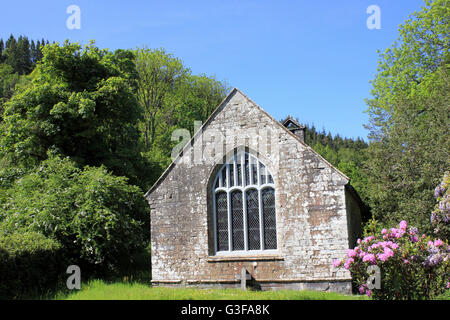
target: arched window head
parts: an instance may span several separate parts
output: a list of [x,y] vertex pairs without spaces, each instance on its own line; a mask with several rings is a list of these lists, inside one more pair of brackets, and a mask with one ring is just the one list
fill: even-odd
[[275,202],[275,189],[273,177],[264,164],[253,155],[247,152],[242,151],[234,154],[234,156],[221,167],[213,183],[212,197],[213,201],[215,251],[218,253],[236,251],[250,251],[277,250],[277,242]]

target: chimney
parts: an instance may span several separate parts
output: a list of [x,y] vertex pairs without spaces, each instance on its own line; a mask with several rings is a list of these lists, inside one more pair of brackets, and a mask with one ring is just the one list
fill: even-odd
[[295,135],[303,142],[305,142],[305,126],[301,125],[298,121],[294,120],[291,116],[289,116],[282,122],[283,126],[284,126]]

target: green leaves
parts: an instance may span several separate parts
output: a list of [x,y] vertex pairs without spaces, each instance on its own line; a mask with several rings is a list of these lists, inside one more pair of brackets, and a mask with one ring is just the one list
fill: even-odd
[[369,148],[369,157],[366,163],[368,170],[370,193],[370,204],[375,217],[385,222],[406,219],[430,232],[429,214],[434,204],[432,195],[434,186],[446,169],[450,166],[448,150],[450,150],[450,138],[448,134],[450,109],[449,54],[449,9],[446,1],[439,0],[427,3],[427,7],[416,13],[400,27],[400,39],[380,57],[379,71],[373,84],[372,99],[367,101],[370,120],[368,127],[371,131],[370,135],[372,142]]
[[103,168],[86,167],[82,170],[76,167],[75,163],[67,158],[52,157],[42,163],[39,167],[15,181],[10,189],[6,191],[6,200],[3,204],[4,215],[0,222],[0,234],[5,235],[20,232],[38,232],[61,243],[66,251],[73,259],[96,264],[102,263],[106,266],[116,267],[120,256],[127,256],[131,252],[144,246],[149,234],[149,226],[143,224],[148,214],[146,205],[140,188],[128,184],[128,180],[123,177],[116,177],[110,174]]
[[71,44],[66,41],[62,47],[57,44],[45,46],[42,62],[38,65],[35,76],[30,86],[15,96],[5,104],[4,121],[4,133],[0,140],[2,155],[11,157],[15,161],[34,165],[47,158],[47,151],[55,150],[64,156],[70,156],[81,165],[91,165],[98,166],[104,164],[116,174],[127,176],[137,183],[136,167],[142,166],[138,148],[138,139],[139,135],[138,124],[141,114],[134,92],[136,84],[133,52],[120,50],[114,53],[99,49],[92,43],[83,49],[77,44]]

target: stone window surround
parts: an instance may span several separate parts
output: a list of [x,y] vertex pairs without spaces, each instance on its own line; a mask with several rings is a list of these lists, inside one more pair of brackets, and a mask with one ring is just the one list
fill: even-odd
[[[275,209],[276,207],[276,190],[273,178],[266,165],[256,156],[247,150],[238,150],[241,148],[236,148],[231,160],[222,165],[216,173],[211,189],[212,193],[213,238],[213,252],[208,258],[209,262],[229,261],[266,260],[284,260],[280,253],[277,232],[277,220],[275,211],[275,223],[276,249],[238,250],[232,250],[232,236],[230,220],[231,216],[230,195],[232,192],[237,190],[241,191],[243,196],[244,232],[245,248],[248,248],[248,236],[246,204],[246,192],[250,189],[254,189],[258,190],[259,208],[260,237],[261,235],[260,247],[264,247],[264,229],[262,217],[263,213],[261,204],[262,200],[261,195],[262,190],[272,188],[274,192]],[[215,195],[220,192],[227,192],[228,206],[227,205],[228,214],[228,251],[218,251],[216,215],[216,199]],[[248,155],[248,161],[252,164],[256,164],[257,172],[257,182],[253,181],[253,175],[249,167],[249,184],[245,183],[246,170],[243,164],[240,178],[238,183],[236,183],[238,179],[237,164],[239,158],[239,163],[244,164],[246,155]],[[233,165],[233,170],[235,185],[230,187],[229,172],[229,167]],[[260,164],[264,165],[266,176],[264,184],[261,180]],[[225,187],[222,178],[222,170],[227,167],[227,176],[228,180]],[[219,179],[220,181],[219,187],[216,188]],[[269,175],[272,179],[269,183]]]

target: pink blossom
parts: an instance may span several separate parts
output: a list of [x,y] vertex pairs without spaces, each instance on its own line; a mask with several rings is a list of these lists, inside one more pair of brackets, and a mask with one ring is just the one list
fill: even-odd
[[387,229],[383,228],[381,232],[383,235],[387,233]]
[[354,257],[358,254],[354,251],[356,250],[348,249],[347,254],[348,257]]
[[333,266],[335,267],[339,267],[341,265],[341,261],[337,259],[335,261],[334,259]]
[[391,249],[386,247],[387,248],[385,248],[383,253],[387,256],[387,258],[391,257],[395,254],[394,253]]
[[447,282],[446,289],[449,289],[450,287],[450,282]]
[[406,230],[407,226],[407,222],[403,220],[404,221],[401,221],[399,225],[400,227],[400,229],[405,230]]
[[371,290],[367,290],[366,293],[366,294],[369,298],[371,295]]
[[365,284],[364,284],[360,286],[359,289],[360,294],[364,294],[366,289],[365,288]]
[[374,236],[368,236],[370,237],[366,237],[363,241],[364,243],[368,243],[369,242],[375,238]]
[[354,261],[354,259],[352,258],[350,258],[346,260],[344,264],[344,268],[346,269],[349,269],[351,265]]
[[377,263],[376,262],[376,259],[374,254],[368,254],[364,256],[362,260],[364,261],[362,262],[369,262],[373,264]]
[[381,254],[377,254],[377,258],[382,261],[385,261],[389,258],[383,253]]
[[443,241],[440,239],[436,239],[434,242],[434,246],[438,247],[442,245],[443,245]]
[[410,262],[406,259],[403,259],[404,264],[408,264]]

